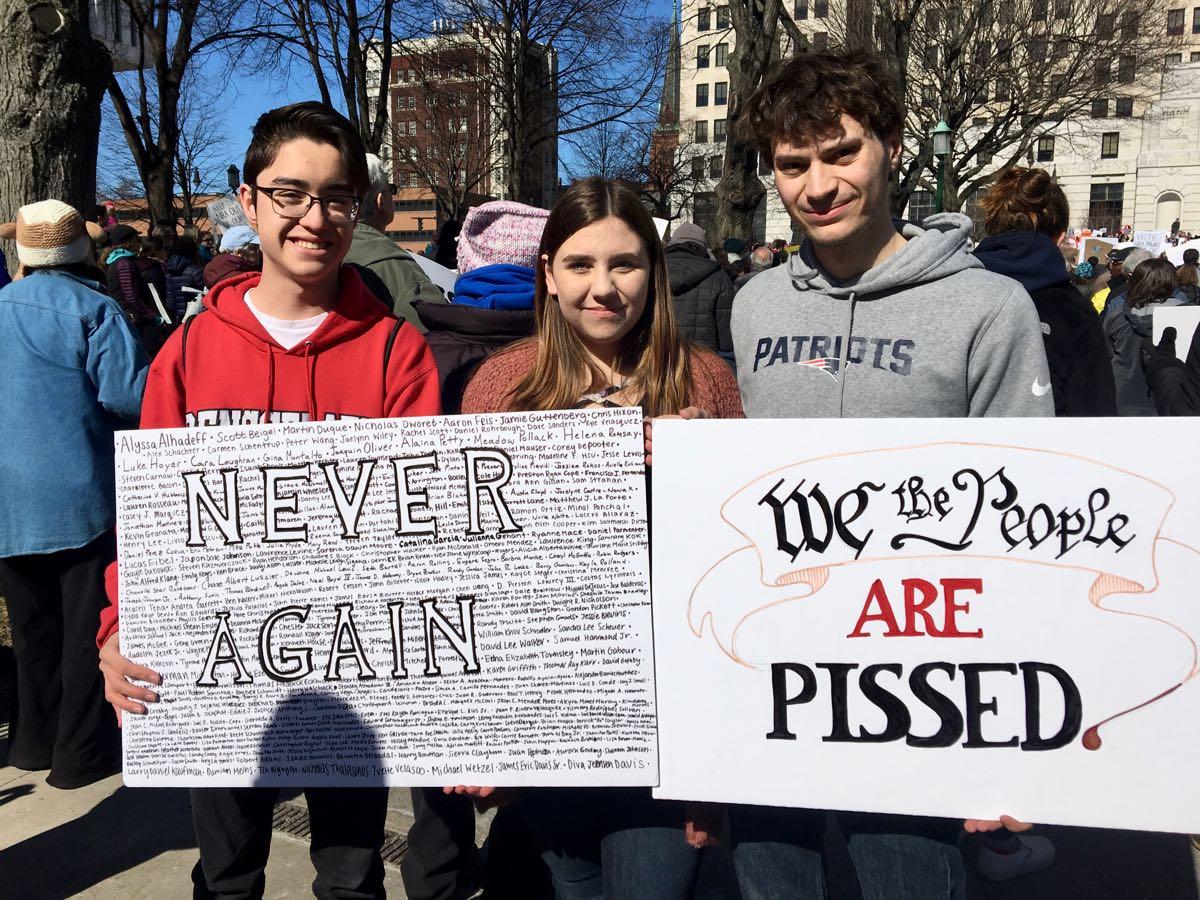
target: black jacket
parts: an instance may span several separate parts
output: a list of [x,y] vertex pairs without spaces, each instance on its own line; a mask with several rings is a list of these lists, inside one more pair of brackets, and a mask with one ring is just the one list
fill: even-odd
[[478,366],[486,357],[509,344],[533,334],[537,325],[533,310],[505,310],[481,308],[449,303],[414,300],[412,305],[426,331],[425,338],[433,354],[438,367],[444,414],[457,414],[461,412],[462,397],[468,382]]
[[1070,282],[1061,253],[1048,236],[1030,231],[1013,231],[987,237],[976,249],[975,254],[987,269],[1019,281],[1033,299],[1041,323],[1057,416],[1117,416],[1116,388],[1107,343],[1100,319],[1093,306]]
[[1144,355],[1146,379],[1159,416],[1200,416],[1200,328],[1193,336],[1185,363],[1177,359],[1174,341],[1163,341],[1149,353]]
[[675,302],[675,310],[678,328],[683,335],[701,345],[719,352],[732,352],[733,344],[730,329],[730,320],[735,291],[731,279],[718,263],[710,258],[702,247],[690,242],[668,246],[665,256],[670,286]]

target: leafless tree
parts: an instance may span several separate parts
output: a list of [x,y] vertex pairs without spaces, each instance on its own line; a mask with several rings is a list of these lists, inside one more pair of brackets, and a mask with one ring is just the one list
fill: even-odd
[[222,118],[213,101],[196,90],[186,89],[181,99],[179,110],[179,137],[176,157],[175,186],[182,203],[182,218],[186,225],[194,224],[193,210],[197,196],[223,189],[225,172],[221,165],[223,159],[217,154],[225,145],[226,137]]
[[[88,213],[95,202],[95,178],[101,101],[110,61],[105,48],[90,36],[88,0],[59,0],[55,3],[24,0],[0,0],[0,122],[4,123],[0,130],[0,221],[12,221],[19,206],[50,198],[59,199]],[[15,266],[15,253],[8,247],[10,260]]]
[[[1179,48],[1180,37],[1168,34],[1166,6],[1145,0],[1099,0],[1083,9],[1067,0],[870,0],[869,16],[877,46],[889,60],[903,93],[906,109],[904,158],[892,191],[893,212],[902,213],[914,189],[934,187],[936,170],[931,134],[938,122],[944,120],[954,133],[950,154],[945,159],[944,208],[955,212],[1001,168],[1024,160],[1043,134],[1067,131],[1092,116],[1128,115],[1163,84],[1165,55]],[[831,38],[841,40],[862,23],[850,22],[844,10],[834,9],[830,25]]]
[[541,202],[544,185],[556,183],[557,141],[587,132],[639,110],[657,92],[665,55],[667,31],[645,0],[615,0],[603,4],[587,0],[439,0],[437,16],[454,22],[476,42],[491,87],[492,124],[498,134],[498,180],[506,197],[526,202]]
[[184,82],[196,62],[228,45],[234,38],[243,34],[241,23],[247,7],[238,0],[121,0],[139,29],[141,38],[138,65],[134,72],[111,75],[107,89],[144,188],[151,223],[175,226],[178,215],[173,203],[180,132],[180,105]]
[[323,104],[342,108],[356,126],[369,152],[378,153],[387,138],[388,106],[388,79],[382,75],[391,70],[398,3],[394,0],[255,0],[240,28],[234,45],[239,55],[266,71],[291,71],[295,66],[315,87]]

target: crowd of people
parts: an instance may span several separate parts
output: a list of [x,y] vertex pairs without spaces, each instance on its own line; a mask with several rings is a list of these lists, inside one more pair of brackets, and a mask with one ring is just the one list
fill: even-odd
[[[985,202],[987,238],[974,246],[970,218],[945,213],[918,224],[890,216],[888,182],[901,161],[902,103],[882,60],[863,52],[815,52],[781,64],[746,103],[740,126],[774,170],[775,190],[805,239],[798,248],[728,242],[714,254],[701,227],[680,223],[664,245],[646,208],[629,186],[592,177],[572,184],[549,211],[510,202],[483,203],[441,237],[435,251],[458,272],[452,292],[438,290],[417,260],[386,237],[395,194],[381,160],[366,154],[353,124],[321,103],[300,103],[264,113],[254,128],[238,196],[250,226],[228,230],[214,249],[199,235],[141,235],[113,220],[102,229],[56,199],[28,203],[0,236],[16,239],[20,277],[0,290],[0,428],[9,440],[0,465],[0,586],[11,616],[18,677],[8,761],[63,789],[89,784],[120,769],[118,719],[153,713],[160,675],[121,655],[114,526],[113,433],[120,429],[622,406],[641,408],[646,418],[646,463],[653,466],[653,421],[659,417],[893,417],[1191,415],[1200,406],[1200,345],[1179,361],[1171,331],[1155,346],[1148,338],[1154,308],[1196,301],[1196,258],[1177,271],[1168,262],[1121,250],[1069,271],[1059,248],[1070,216],[1064,196],[1047,172],[1013,167],[999,175]],[[1053,845],[1012,818],[962,821],[775,807],[697,805],[655,800],[648,789],[502,789],[451,785],[413,790],[415,817],[402,874],[412,900],[464,898],[485,882],[491,897],[686,898],[696,884],[703,847],[727,841],[742,897],[962,898],[966,879],[960,844],[964,831],[986,833],[979,869],[996,881],[1036,871],[1053,861]],[[199,859],[191,875],[195,897],[262,897],[276,790],[204,787],[190,792]],[[311,788],[307,793],[317,897],[381,897],[385,788]],[[499,805],[485,860],[474,840],[476,811]]]

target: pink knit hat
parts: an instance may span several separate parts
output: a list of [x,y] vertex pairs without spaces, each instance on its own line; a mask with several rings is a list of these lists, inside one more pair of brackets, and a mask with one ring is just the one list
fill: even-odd
[[471,209],[466,215],[458,241],[458,270],[460,274],[485,266],[497,264],[512,264],[535,268],[542,234],[549,211],[511,201],[493,201]]

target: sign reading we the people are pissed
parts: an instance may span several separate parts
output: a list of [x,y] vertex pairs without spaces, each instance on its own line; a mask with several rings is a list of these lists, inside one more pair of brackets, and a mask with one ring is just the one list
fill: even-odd
[[162,699],[143,716],[124,717],[125,781],[136,785],[650,785],[657,779],[642,425],[638,410],[586,411],[177,429],[119,433],[117,448],[121,652],[163,674]]
[[1148,420],[1135,436],[1107,419],[669,422],[656,428],[653,561],[662,797],[992,819],[1006,813],[1027,821],[1178,831],[1200,829],[1200,786],[1182,778],[1200,744],[1200,683],[1198,679],[1200,498],[1191,458],[1200,430],[1192,419]]

